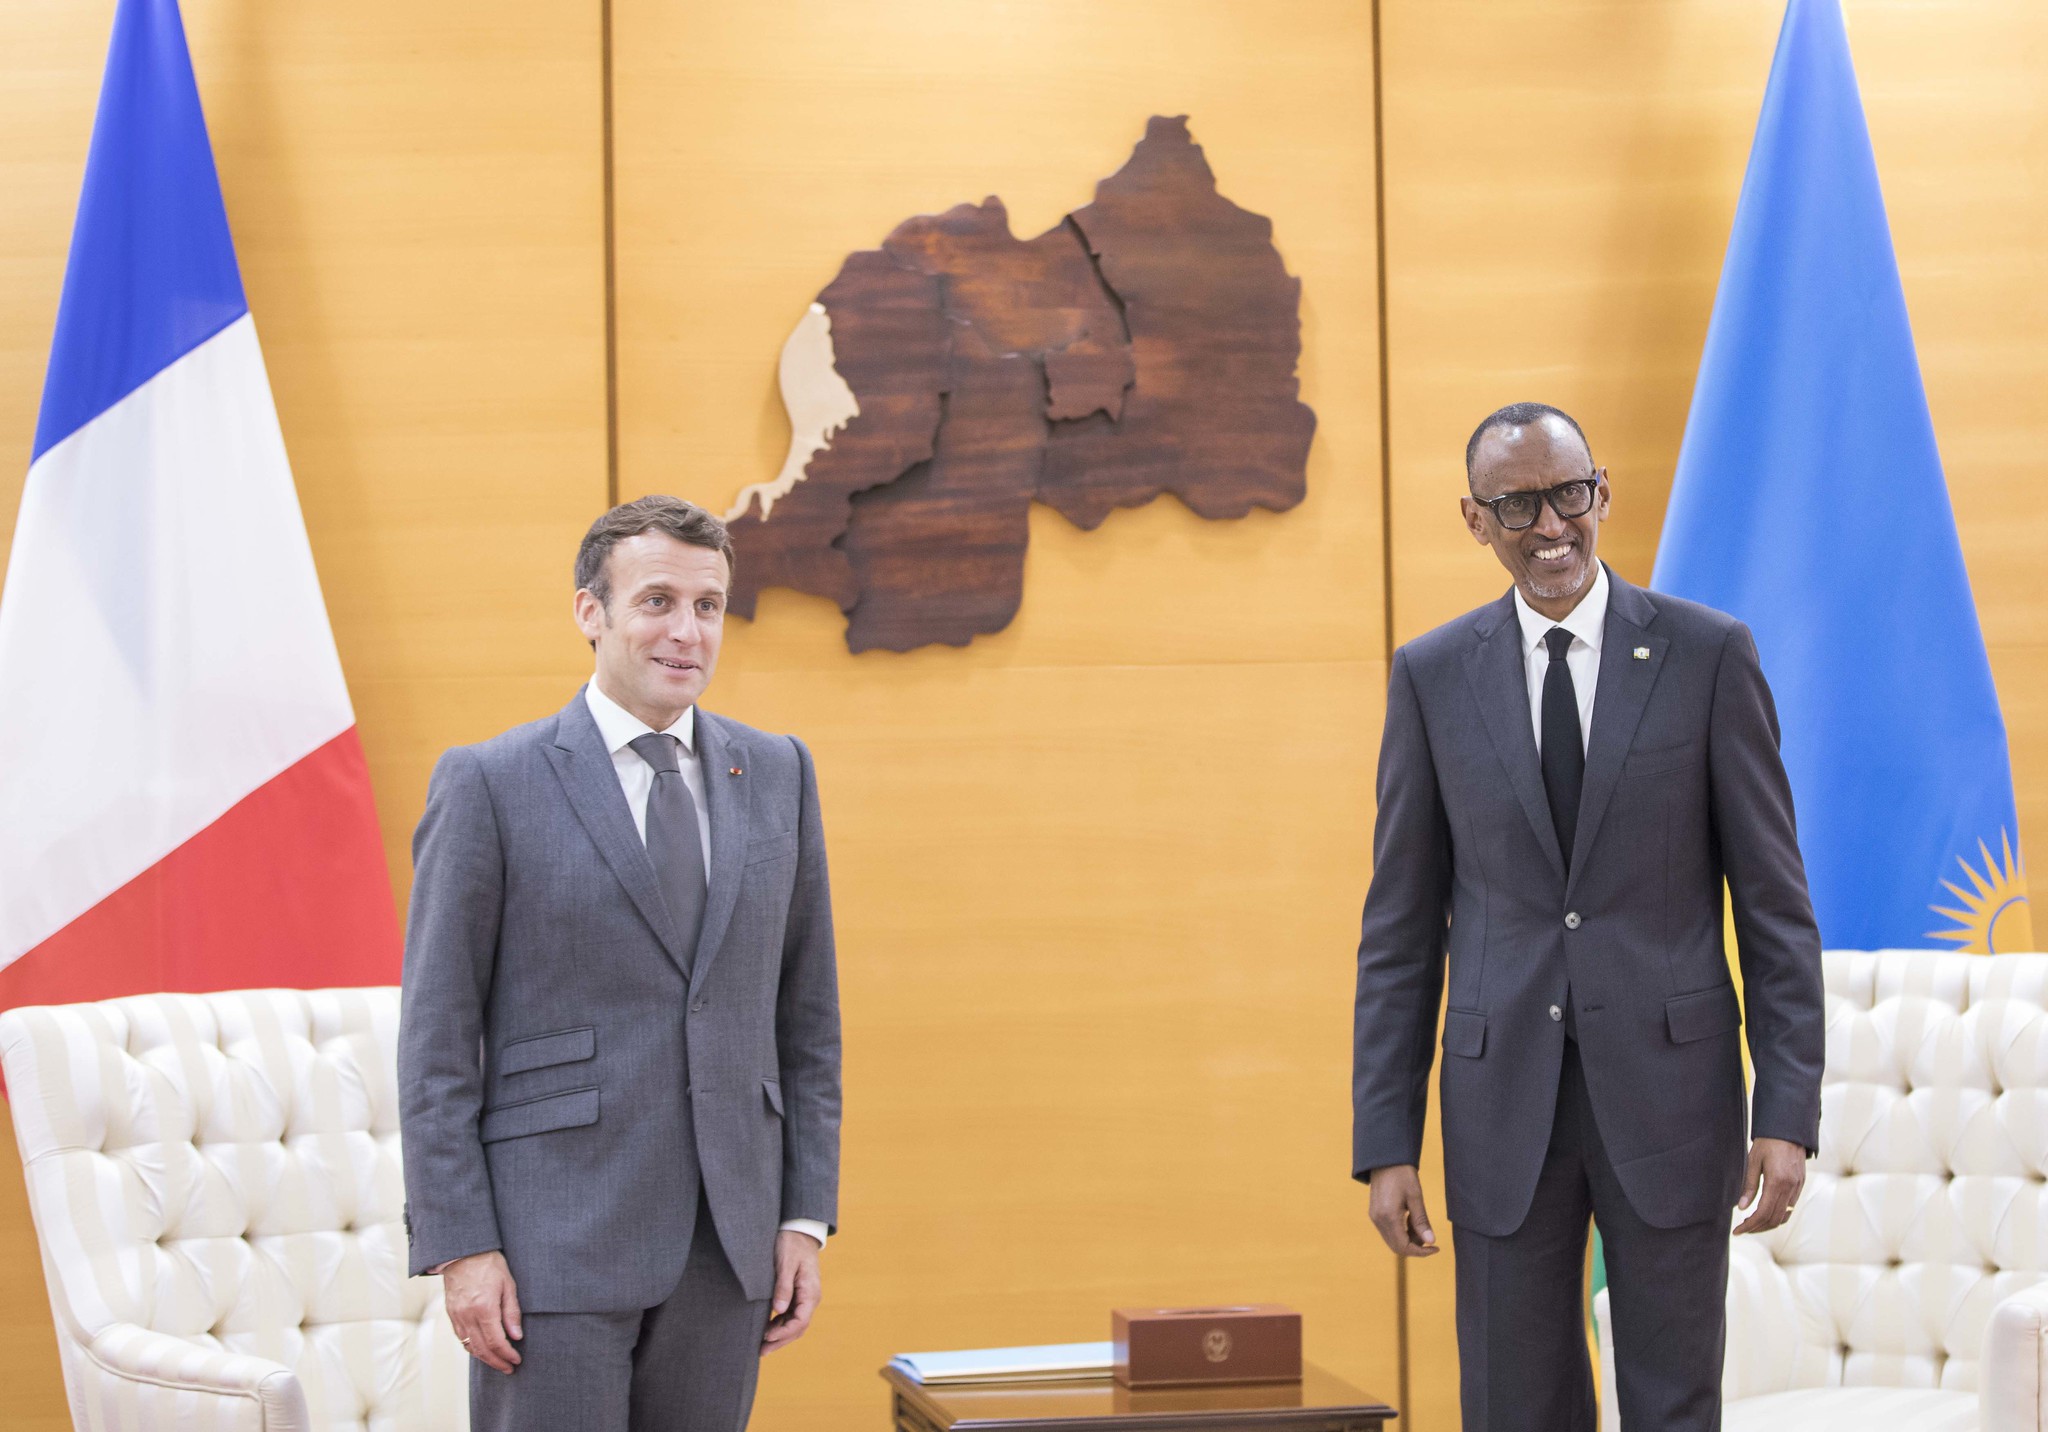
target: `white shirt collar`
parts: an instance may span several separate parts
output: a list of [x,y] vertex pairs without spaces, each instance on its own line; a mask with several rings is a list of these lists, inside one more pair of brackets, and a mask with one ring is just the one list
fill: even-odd
[[1600,651],[1610,587],[1604,563],[1596,563],[1596,573],[1592,584],[1575,608],[1559,623],[1533,610],[1516,586],[1513,598],[1521,630],[1525,655],[1532,653],[1554,626],[1562,626],[1596,653]]
[[[651,727],[616,703],[603,692],[594,676],[585,687],[586,703],[609,752],[615,755],[627,747],[634,738],[654,731]],[[665,733],[676,737],[684,750],[694,756],[694,706],[686,709]]]

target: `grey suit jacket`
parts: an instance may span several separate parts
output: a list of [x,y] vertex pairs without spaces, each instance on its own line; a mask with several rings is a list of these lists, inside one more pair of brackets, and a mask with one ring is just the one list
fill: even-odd
[[696,728],[711,830],[711,875],[696,948],[682,949],[608,752],[580,692],[559,714],[441,757],[414,842],[415,875],[404,965],[398,1068],[412,1273],[479,1251],[503,1249],[527,1311],[617,1311],[656,1305],[677,1285],[689,1250],[701,1183],[728,1259],[750,1299],[770,1294],[775,1231],[786,1217],[835,1223],[841,1094],[836,969],[823,835],[813,766],[804,745],[698,710]]
[[1570,876],[1545,799],[1512,593],[1402,646],[1393,663],[1379,770],[1375,862],[1359,943],[1354,1066],[1354,1175],[1420,1160],[1428,1082],[1446,978],[1441,1089],[1449,1219],[1491,1237],[1513,1233],[1530,1209],[1555,1107],[1566,1027],[1549,1012],[1572,1001],[1581,1061],[1604,1144],[1635,1212],[1660,1228],[1727,1216],[1739,1191],[1746,1147],[1741,1018],[1723,947],[1723,878],[1731,894],[1755,1075],[1753,1133],[1816,1147],[1824,1041],[1820,942],[1808,897],[1772,700],[1748,628],[1714,609],[1633,587],[1609,571],[1610,592]]

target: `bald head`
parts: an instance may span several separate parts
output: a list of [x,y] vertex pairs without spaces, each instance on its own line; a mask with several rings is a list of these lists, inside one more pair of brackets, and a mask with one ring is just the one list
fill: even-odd
[[1473,432],[1466,446],[1467,485],[1476,495],[1490,496],[1519,484],[1513,482],[1488,484],[1491,490],[1481,490],[1480,474],[1505,463],[1513,467],[1542,467],[1575,466],[1581,473],[1593,467],[1590,445],[1577,421],[1560,409],[1543,403],[1521,402],[1508,405],[1488,415]]

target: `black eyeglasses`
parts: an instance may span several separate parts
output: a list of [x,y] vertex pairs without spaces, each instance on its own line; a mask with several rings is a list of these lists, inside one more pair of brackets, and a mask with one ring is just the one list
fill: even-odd
[[1472,500],[1488,508],[1501,527],[1510,531],[1526,530],[1538,519],[1541,506],[1545,501],[1561,519],[1575,519],[1589,512],[1597,497],[1599,477],[1597,472],[1585,478],[1568,481],[1545,490],[1511,492],[1490,499],[1474,497]]

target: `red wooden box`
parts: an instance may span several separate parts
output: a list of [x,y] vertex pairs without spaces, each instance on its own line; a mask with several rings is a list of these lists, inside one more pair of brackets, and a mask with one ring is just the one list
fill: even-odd
[[1115,1380],[1131,1387],[1181,1386],[1214,1383],[1288,1382],[1302,1379],[1302,1321],[1299,1313],[1280,1304],[1260,1304],[1219,1307],[1118,1309],[1111,1314]]

